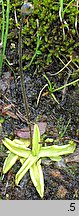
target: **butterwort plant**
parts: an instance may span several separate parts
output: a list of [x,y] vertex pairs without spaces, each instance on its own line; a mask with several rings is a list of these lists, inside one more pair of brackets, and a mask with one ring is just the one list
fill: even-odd
[[[14,139],[13,141],[7,138],[6,137],[3,141],[3,143],[9,151],[8,150],[8,155],[4,162],[3,169],[3,174],[7,173],[16,162],[18,160],[20,160],[21,164],[21,166],[15,176],[15,183],[18,187],[18,185],[24,176],[28,171],[30,172],[30,176],[33,183],[37,191],[41,198],[43,198],[44,194],[44,178],[41,163],[42,159],[48,158],[53,161],[59,161],[62,159],[62,155],[73,153],[76,147],[76,145],[71,139],[68,144],[59,146],[54,144],[54,140],[52,138],[53,145],[46,146],[48,145],[43,146],[41,140],[40,132],[39,128],[37,124],[35,124],[34,127],[32,142],[32,146],[30,146],[30,139],[21,140],[17,139]],[[49,138],[48,137],[47,142],[51,143],[51,139]]]

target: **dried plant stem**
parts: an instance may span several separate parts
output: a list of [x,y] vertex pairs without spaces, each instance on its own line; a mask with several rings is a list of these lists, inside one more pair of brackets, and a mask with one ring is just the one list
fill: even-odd
[[27,121],[29,127],[30,135],[30,143],[32,147],[32,133],[31,129],[30,114],[29,110],[28,99],[26,93],[24,82],[23,76],[22,61],[22,21],[23,21],[21,17],[20,23],[19,38],[19,69],[21,82],[21,86],[23,99],[25,109],[26,117],[27,115],[27,119],[28,123]]

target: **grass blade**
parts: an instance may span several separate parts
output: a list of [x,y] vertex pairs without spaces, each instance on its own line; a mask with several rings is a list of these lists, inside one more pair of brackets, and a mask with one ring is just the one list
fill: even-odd
[[6,29],[4,37],[3,50],[3,58],[4,58],[6,47],[7,40],[8,34],[9,23],[9,19],[10,5],[10,0],[7,0],[7,4],[6,17]]
[[5,17],[4,2],[3,0],[1,1],[2,5],[2,34],[1,32],[2,36],[1,34],[1,40],[2,48],[0,48],[0,74],[1,76],[2,69],[3,59],[4,61],[6,47],[8,34],[9,23],[9,19],[10,5],[10,0],[7,0],[7,4],[6,15],[6,20]]

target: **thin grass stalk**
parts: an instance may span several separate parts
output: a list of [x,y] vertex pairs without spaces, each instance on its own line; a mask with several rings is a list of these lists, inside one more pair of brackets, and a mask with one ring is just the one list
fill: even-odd
[[62,14],[62,18],[64,18],[64,15],[67,10],[67,9],[74,1],[75,0],[71,0],[67,5],[63,11]]
[[2,52],[3,48],[4,35],[5,21],[5,17],[4,8],[4,4],[3,0],[2,0],[1,4],[2,3],[1,5],[2,7],[2,22],[1,35],[1,40],[0,44],[1,42],[0,51],[0,75],[1,73],[2,68],[3,56]]
[[22,62],[22,25],[23,21],[22,17],[20,21],[20,25],[19,40],[19,67],[20,73],[21,85],[23,100],[25,109],[26,117],[27,115],[27,119],[28,123],[27,121],[28,125],[30,134],[30,144],[32,147],[32,133],[31,129],[30,116],[29,108],[27,107],[29,107],[28,103],[28,99],[27,96],[25,92],[26,92],[25,88],[23,75]]
[[59,12],[60,20],[62,23],[62,19],[63,17],[62,18],[63,10],[63,0],[59,0],[60,6]]
[[52,90],[52,92],[55,92],[61,90],[66,87],[74,84],[77,82],[79,82],[79,79],[75,80],[60,87]]
[[37,43],[36,50],[30,62],[27,66],[28,67],[30,67],[35,58],[37,54],[38,49],[40,45],[40,39],[38,34],[37,37]]
[[[5,20],[5,15],[4,4],[3,0],[2,1],[2,31],[1,40],[2,48],[0,48],[0,74],[1,76],[3,62],[5,54],[6,47],[8,34],[9,23],[9,19],[10,5],[10,0],[7,0],[7,5],[6,14],[6,18]],[[6,26],[5,24],[6,22]]]
[[[78,14],[76,14],[75,21],[75,28],[78,35]],[[76,6],[78,12],[78,9],[79,1],[77,0],[76,1]]]
[[4,58],[6,47],[8,34],[9,24],[9,19],[10,5],[10,0],[7,0],[7,4],[6,17],[6,29],[4,37],[4,41],[3,52],[3,58]]
[[4,40],[4,35],[5,23],[5,17],[4,8],[4,4],[3,0],[2,1],[2,45]]

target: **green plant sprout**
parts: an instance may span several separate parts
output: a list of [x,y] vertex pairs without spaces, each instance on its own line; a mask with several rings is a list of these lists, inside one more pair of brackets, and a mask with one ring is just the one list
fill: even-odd
[[53,87],[52,88],[52,84],[46,75],[45,74],[43,75],[46,80],[47,80],[48,84],[48,89],[51,95],[57,104],[59,104],[59,103],[54,94],[53,93],[53,88],[54,88],[56,84],[55,83]]
[[43,75],[47,81],[48,83],[49,84],[45,84],[43,88],[41,90],[37,99],[37,106],[38,106],[40,98],[42,93],[45,88],[48,88],[49,91],[51,96],[52,96],[56,103],[59,104],[59,101],[58,101],[53,93],[52,89],[52,85],[50,81],[46,75]]
[[[23,140],[14,139],[12,142],[10,139],[6,138],[3,140],[3,143],[9,151],[8,153],[8,157],[5,159],[3,167],[3,174],[7,173],[16,162],[19,159],[22,165],[18,172],[16,173],[15,178],[15,184],[18,186],[19,183],[24,176],[27,172],[29,169],[31,179],[37,191],[41,198],[43,198],[44,194],[44,180],[43,173],[41,165],[41,160],[46,158],[50,158],[50,160],[55,161],[59,161],[63,158],[60,156],[68,154],[73,153],[76,147],[76,144],[71,139],[68,144],[60,146],[54,144],[52,145],[46,146],[42,146],[42,145],[39,127],[36,123],[34,126],[33,138],[32,142],[32,146],[30,149],[30,139],[26,139],[22,141]],[[51,139],[49,138],[48,137],[47,142],[51,143]],[[54,142],[52,138],[53,144]]]
[[1,27],[2,25],[1,31],[1,35],[0,50],[0,76],[2,73],[2,68],[3,62],[5,58],[5,54],[7,41],[8,33],[9,23],[9,19],[10,5],[10,0],[7,0],[7,5],[6,14],[5,12],[4,5],[4,1],[2,0],[0,2],[2,6],[2,21],[1,25],[2,23]]
[[45,84],[41,90],[38,97],[37,102],[37,106],[38,106],[41,95],[44,89],[47,87],[51,95],[57,104],[59,104],[59,102],[56,98],[54,94],[54,92],[59,91],[71,85],[73,85],[78,82],[79,82],[79,79],[77,79],[60,87],[56,88],[55,89],[56,84],[52,85],[52,84],[46,75],[45,74],[43,75],[46,80],[47,80],[48,84]]

